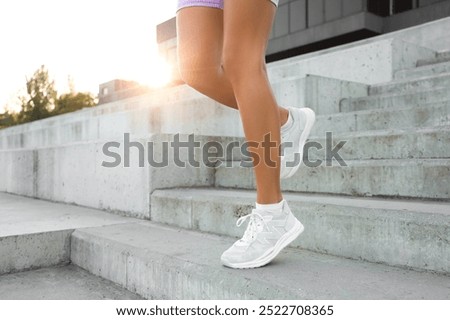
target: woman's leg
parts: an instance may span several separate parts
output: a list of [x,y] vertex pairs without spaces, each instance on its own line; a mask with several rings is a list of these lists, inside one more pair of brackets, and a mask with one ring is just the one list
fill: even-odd
[[[177,16],[177,43],[179,70],[183,80],[191,87],[217,101],[227,106],[237,109],[238,105],[231,85],[223,70],[222,63],[223,33],[223,10],[206,7],[187,7],[178,11]],[[284,124],[288,116],[288,111],[280,107],[278,111],[280,115],[280,124]]]
[[[279,155],[280,135],[280,123],[278,107],[267,76],[265,64],[265,55],[268,39],[276,11],[276,7],[268,0],[225,0],[224,17],[224,40],[223,59],[225,73],[230,80],[238,105],[247,141],[257,142],[259,146],[253,150],[258,156],[260,160],[258,165],[254,165],[257,188],[257,203],[262,204],[279,203],[282,199],[280,188],[280,159]],[[263,147],[263,143],[267,134],[274,145],[270,147]]]

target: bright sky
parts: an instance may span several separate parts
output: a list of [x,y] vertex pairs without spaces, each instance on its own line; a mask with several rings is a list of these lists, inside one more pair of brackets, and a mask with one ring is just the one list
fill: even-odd
[[30,77],[42,64],[46,66],[59,91],[63,92],[67,89],[68,77],[72,77],[77,91],[87,91],[97,94],[99,84],[117,78],[135,80],[145,84],[151,82],[150,75],[162,64],[157,55],[156,34],[156,25],[175,16],[176,0],[11,0],[0,1],[0,113],[4,111],[5,104],[13,107],[17,102],[16,97],[25,91],[26,76]]

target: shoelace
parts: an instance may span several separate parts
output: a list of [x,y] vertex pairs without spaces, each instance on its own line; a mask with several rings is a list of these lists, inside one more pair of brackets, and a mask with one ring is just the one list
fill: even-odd
[[236,225],[238,227],[239,227],[249,218],[251,219],[250,220],[246,230],[241,240],[239,240],[248,243],[254,240],[256,236],[260,231],[258,227],[260,226],[259,221],[262,221],[267,228],[267,223],[263,217],[260,213],[258,213],[256,209],[253,209],[251,213],[242,217],[237,220]]

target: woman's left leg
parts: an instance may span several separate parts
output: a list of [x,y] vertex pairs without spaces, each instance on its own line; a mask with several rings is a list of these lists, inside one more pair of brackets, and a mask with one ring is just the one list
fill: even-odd
[[[265,64],[265,53],[269,35],[277,8],[268,0],[225,0],[224,17],[224,36],[223,57],[224,71],[231,83],[237,102],[247,141],[257,144],[254,150],[260,160],[257,164],[254,158],[254,166],[257,188],[257,199],[256,208],[248,215],[240,218],[237,223],[239,227],[247,218],[251,218],[243,237],[221,255],[221,260],[224,265],[234,268],[253,268],[262,266],[268,263],[286,246],[291,242],[303,231],[304,227],[295,217],[281,194],[280,185],[280,126],[278,108],[268,80]],[[270,141],[265,140],[267,136]]]
[[[260,161],[254,166],[257,189],[257,202],[263,204],[277,203],[281,201],[282,197],[280,189],[280,159],[279,155],[280,135],[280,123],[277,103],[271,89],[266,71],[265,60],[265,55],[268,39],[277,8],[268,0],[225,0],[224,7],[224,29],[223,64],[225,73],[231,83],[237,102],[247,142],[257,143],[258,147],[253,149]],[[270,137],[271,146],[263,147],[262,143],[266,137]]]

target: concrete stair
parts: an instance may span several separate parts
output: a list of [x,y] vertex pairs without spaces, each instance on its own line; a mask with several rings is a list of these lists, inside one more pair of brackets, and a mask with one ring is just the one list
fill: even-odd
[[440,73],[450,73],[450,58],[449,61],[446,61],[434,64],[425,65],[416,68],[397,71],[395,74],[395,79],[417,78],[429,76],[434,75]]
[[435,55],[435,57],[423,59],[419,59],[417,62],[417,67],[436,64],[450,61],[450,51],[444,51],[442,52],[437,52]]
[[[0,254],[0,299],[137,299],[141,297],[149,299],[449,299],[450,293],[447,274],[426,272],[351,259],[305,250],[298,246],[287,248],[268,267],[252,270],[233,270],[220,265],[220,255],[235,239],[228,236],[202,232],[203,228],[171,227],[152,222],[118,216],[103,211],[0,193]],[[437,225],[446,223],[447,217],[440,205],[423,205],[413,206],[407,203],[384,204],[372,204],[372,211],[365,216],[373,221],[373,228],[382,228],[388,224],[402,232],[399,236],[416,235],[411,240],[416,247],[427,244],[431,254],[437,254],[437,249],[448,255],[443,241],[443,248],[434,246],[433,240],[420,237],[417,232],[428,230],[429,237],[441,237],[447,233],[440,234]],[[185,189],[179,190],[162,190],[154,193],[155,221],[159,198],[172,198],[177,201],[184,201],[191,196],[198,208],[195,213],[203,212],[202,225],[213,227],[207,220],[218,219],[231,226],[235,219],[232,214],[245,214],[241,201],[248,207],[254,195],[246,191],[201,190]],[[412,249],[399,257],[411,260],[420,263],[425,263],[427,249],[423,248],[414,255]],[[335,212],[329,217],[338,223],[337,216],[341,214],[341,220],[354,214],[349,211]],[[172,214],[176,208],[170,201],[158,209]],[[292,204],[297,212],[301,195],[292,194]],[[303,219],[314,218],[305,207],[301,213]],[[323,201],[339,208],[341,199]],[[356,201],[349,206],[367,206]],[[314,198],[304,197],[313,206]],[[56,237],[48,236],[63,232],[64,236]],[[227,211],[238,204],[238,211]],[[219,201],[220,197],[226,197],[230,201]],[[353,219],[366,220],[355,214]],[[336,224],[339,228],[349,221]],[[227,210],[216,216],[217,210]],[[305,240],[311,237],[306,230]],[[342,241],[345,236],[339,236],[337,241]],[[383,222],[382,214],[389,222]],[[374,256],[382,251],[376,249]],[[49,259],[59,256],[63,259]],[[408,207],[411,212],[403,212]],[[35,239],[48,239],[43,242]],[[321,214],[328,215],[323,209]],[[323,206],[319,201],[317,207]]]
[[369,90],[369,95],[376,95],[394,93],[399,93],[415,91],[428,90],[436,88],[448,88],[450,85],[450,73],[444,73],[437,75],[433,75],[415,79],[402,79],[391,81],[387,83],[372,85]]
[[430,90],[420,91],[414,91],[406,93],[397,93],[382,95],[376,95],[364,97],[350,98],[352,97],[345,98],[340,101],[340,112],[348,112],[366,110],[378,110],[391,109],[416,108],[424,108],[424,107],[440,105],[450,101],[450,94],[448,89],[439,87]]
[[[331,166],[327,166],[323,163],[317,167],[304,167],[288,180],[282,182],[282,191],[318,193],[358,196],[396,197],[425,199],[448,200],[450,196],[450,159],[395,159],[393,160],[345,160],[346,166],[342,166],[335,160],[331,162]],[[216,169],[215,180],[215,187],[252,189],[256,189],[253,173],[251,168],[241,166],[240,160],[233,162],[224,162]]]
[[[284,196],[292,210],[305,226],[305,232],[290,246],[312,251],[397,266],[450,273],[450,203],[410,200],[382,199],[294,193],[286,192]],[[156,190],[151,197],[152,221],[168,224],[177,227],[229,236],[240,237],[243,231],[235,226],[236,220],[241,216],[250,212],[256,195],[254,191],[234,189],[221,189],[187,188],[179,189]]]
[[[251,212],[255,198],[255,184],[252,168],[240,166],[243,155],[238,153],[210,166],[179,168],[172,164],[164,168],[102,168],[104,142],[124,142],[122,134],[129,131],[140,143],[173,141],[173,135],[194,133],[201,142],[217,142],[223,145],[233,140],[243,141],[238,114],[184,86],[177,87],[75,113],[0,131],[0,164],[7,172],[0,181],[0,190],[40,198],[103,209],[116,214],[0,194],[0,275],[71,263],[146,298],[175,299],[449,299],[450,253],[450,76],[450,55],[398,40],[382,38],[275,63],[269,66],[269,76],[280,105],[309,106],[316,110],[317,120],[309,141],[325,145],[326,132],[333,132],[332,148],[340,141],[347,141],[339,153],[343,161],[334,160],[323,150],[309,149],[309,166],[304,166],[290,179],[282,182],[282,190],[293,211],[305,225],[305,232],[265,268],[240,271],[221,266],[219,257],[244,231],[235,227],[236,219]],[[194,156],[198,161],[203,155],[197,151]],[[139,158],[133,152],[131,163]]]
[[344,112],[330,115],[320,115],[316,117],[316,123],[312,130],[311,135],[316,137],[318,136],[323,137],[325,133],[331,131],[335,134],[345,133],[359,131],[383,130],[419,128],[440,127],[450,124],[450,102],[442,102],[440,103],[435,103],[414,108],[405,107],[401,108],[381,109],[374,109]]
[[157,299],[412,299],[449,298],[450,292],[446,276],[403,269],[320,254],[298,249],[286,249],[270,264],[264,268],[248,270],[234,270],[221,266],[219,256],[235,240],[231,238],[164,226],[149,222],[142,222],[115,226],[75,230],[71,240],[71,259],[73,263],[97,275],[114,282],[146,298]]

